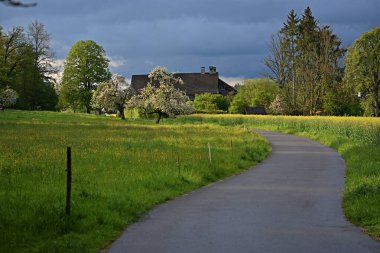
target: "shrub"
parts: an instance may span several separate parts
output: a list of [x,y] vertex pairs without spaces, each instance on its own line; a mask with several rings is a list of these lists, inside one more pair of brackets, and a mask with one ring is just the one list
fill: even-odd
[[226,97],[220,94],[202,93],[204,94],[199,94],[195,96],[194,104],[194,108],[198,111],[203,111],[205,112],[210,111],[210,112],[219,110],[226,111],[228,110],[229,104],[229,103]]
[[279,93],[279,89],[276,83],[272,80],[268,78],[262,78],[258,79],[244,80],[243,84],[239,90],[238,94],[234,97],[232,101],[229,109],[230,113],[244,113],[244,108],[251,106],[264,106],[268,110],[270,105],[275,98],[278,93]]

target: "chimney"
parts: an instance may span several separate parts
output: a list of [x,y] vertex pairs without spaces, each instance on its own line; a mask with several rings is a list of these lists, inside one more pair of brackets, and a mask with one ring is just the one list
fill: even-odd
[[209,73],[212,74],[216,74],[216,67],[214,66],[209,66]]
[[205,74],[205,67],[201,67],[201,74]]

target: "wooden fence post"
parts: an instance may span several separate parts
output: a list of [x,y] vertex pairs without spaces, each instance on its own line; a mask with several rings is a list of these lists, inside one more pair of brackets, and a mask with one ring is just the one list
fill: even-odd
[[181,169],[180,158],[178,150],[176,153],[177,155],[177,160],[178,172],[178,176],[181,176]]
[[209,157],[209,162],[211,166],[212,163],[211,149],[210,143],[208,141],[208,145]]
[[230,147],[231,157],[233,158],[234,157],[233,152],[233,142],[231,138],[230,143]]
[[70,216],[71,212],[71,183],[72,179],[71,162],[71,148],[69,147],[67,147],[67,182],[66,201],[66,206],[65,210],[66,214]]

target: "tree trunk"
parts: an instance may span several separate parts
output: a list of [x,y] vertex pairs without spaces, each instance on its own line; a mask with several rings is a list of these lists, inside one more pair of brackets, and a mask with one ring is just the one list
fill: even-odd
[[158,124],[159,124],[160,120],[161,120],[162,114],[160,111],[158,114],[158,116],[155,123]]
[[86,113],[90,114],[91,112],[90,107],[88,106],[86,106]]
[[120,109],[119,110],[119,114],[121,119],[124,120],[125,120],[125,117],[124,108]]
[[375,117],[379,117],[380,115],[380,110],[379,106],[380,108],[379,101],[379,85],[380,81],[375,81],[374,86],[374,95],[375,109],[374,107],[375,111]]
[[293,36],[292,39],[292,45],[291,43],[292,49],[292,83],[292,111],[294,112],[296,110],[295,101],[296,94],[295,89],[296,91],[295,77],[296,73],[295,64],[295,42]]

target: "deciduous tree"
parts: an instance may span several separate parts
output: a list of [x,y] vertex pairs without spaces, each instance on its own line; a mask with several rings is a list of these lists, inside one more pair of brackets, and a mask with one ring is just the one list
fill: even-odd
[[229,111],[232,113],[244,113],[245,107],[252,106],[264,106],[267,110],[270,105],[275,98],[279,91],[278,85],[272,80],[268,78],[260,78],[256,79],[244,80],[243,84],[238,93],[234,97],[230,105]]
[[348,48],[347,56],[345,60],[346,69],[345,72],[345,81],[358,92],[367,93],[366,99],[372,106],[371,114],[380,117],[379,93],[380,77],[380,26],[365,33],[358,39],[354,42],[352,46]]
[[189,99],[184,92],[176,89],[173,85],[182,84],[183,82],[180,78],[175,77],[164,68],[160,67],[156,67],[150,72],[148,76],[150,80],[145,88],[141,89],[138,95],[133,98],[133,106],[142,110],[147,114],[156,113],[157,115],[156,123],[159,123],[163,115],[166,115],[170,117],[174,117],[181,114],[188,114],[192,112],[193,108],[189,103]]
[[286,114],[285,108],[286,108],[284,101],[281,95],[279,93],[274,100],[272,102],[269,107],[270,114],[271,113],[277,115],[281,115]]
[[106,57],[105,51],[102,47],[91,40],[83,41],[82,40],[75,43],[70,50],[66,58],[66,63],[65,61],[61,88],[60,105],[64,108],[70,108],[76,111],[85,109],[88,114],[91,110],[91,102],[92,94],[98,84],[110,79],[111,75],[108,69],[108,65],[109,61]]
[[53,68],[51,64],[54,59],[54,54],[51,49],[51,36],[45,29],[45,25],[37,20],[35,20],[28,25],[28,29],[27,34],[29,42],[32,46],[34,54],[34,61],[35,65],[39,70],[42,75],[43,79],[49,80],[51,74],[56,72],[56,69]]
[[53,54],[50,49],[50,35],[46,32],[42,23],[36,21],[29,25],[27,34],[22,27],[14,27],[10,32],[4,32],[0,28],[0,88],[4,88],[8,86],[13,89],[19,94],[19,98],[15,107],[19,109],[32,109],[40,108],[46,110],[55,110],[57,102],[57,95],[49,78],[52,69],[48,67],[48,62],[53,60]]
[[16,91],[8,87],[6,89],[2,90],[0,90],[0,108],[2,109],[10,107],[16,104],[17,98],[18,100],[18,95]]
[[276,81],[280,87],[285,87],[287,83],[288,79],[288,66],[287,68],[288,60],[286,54],[284,50],[285,45],[285,41],[281,34],[277,33],[276,35],[272,35],[271,38],[270,48],[269,49],[271,53],[269,56],[264,59],[264,64],[269,68],[270,72],[267,76]]
[[124,120],[125,116],[124,111],[127,101],[131,99],[133,95],[137,92],[128,84],[123,76],[118,74],[114,74],[111,79],[106,82],[101,83],[97,88],[93,94],[92,100],[92,104],[94,108],[104,109],[109,110],[117,110],[119,113],[119,117]]

